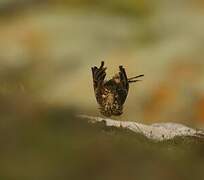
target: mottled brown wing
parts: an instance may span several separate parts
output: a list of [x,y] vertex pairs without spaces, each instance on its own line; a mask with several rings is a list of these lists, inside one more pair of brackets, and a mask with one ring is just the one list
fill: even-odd
[[104,89],[103,84],[104,86],[104,81],[106,74],[106,72],[105,72],[107,68],[105,67],[104,66],[104,60],[103,62],[102,60],[101,65],[99,68],[95,66],[93,67],[92,68],[93,83],[95,95],[98,103],[101,105],[102,105],[102,97]]
[[123,66],[119,66],[119,70],[120,82],[120,86],[118,90],[118,93],[121,104],[122,105],[124,104],[128,94],[129,88],[129,84],[125,69],[124,70]]

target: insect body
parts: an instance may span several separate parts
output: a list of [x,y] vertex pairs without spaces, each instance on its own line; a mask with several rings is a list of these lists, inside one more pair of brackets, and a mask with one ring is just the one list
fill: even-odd
[[103,115],[108,117],[113,115],[118,116],[122,114],[123,112],[123,104],[124,104],[128,94],[129,88],[129,84],[134,82],[141,81],[136,79],[145,75],[140,75],[135,77],[129,78],[128,79],[125,70],[123,66],[119,66],[119,73],[115,75],[112,79],[106,81],[105,79],[106,73],[106,67],[104,67],[104,63],[102,60],[100,68],[99,66],[99,68],[95,66],[93,67],[92,68],[93,82],[95,95],[97,101],[100,106],[100,111]]

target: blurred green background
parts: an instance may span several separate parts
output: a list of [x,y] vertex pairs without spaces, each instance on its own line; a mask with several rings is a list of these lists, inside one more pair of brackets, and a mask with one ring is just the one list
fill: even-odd
[[156,122],[178,122],[198,128],[204,128],[204,1],[200,0],[148,0],[28,0],[0,0],[0,143],[0,179],[56,179],[60,178],[71,179],[92,179],[96,180],[105,179],[117,180],[124,179],[203,179],[204,144],[197,142],[186,142],[180,139],[175,142],[168,142],[164,144],[150,142],[129,132],[106,128],[102,125],[90,125],[84,120],[77,119],[75,115],[80,113],[96,116],[100,116],[93,91],[90,67],[96,65],[100,65],[100,61],[104,60],[108,68],[108,78],[118,72],[118,66],[122,64],[126,69],[128,77],[145,73],[144,81],[131,86],[130,92],[124,108],[124,115],[115,119],[122,120],[130,120],[150,124]]

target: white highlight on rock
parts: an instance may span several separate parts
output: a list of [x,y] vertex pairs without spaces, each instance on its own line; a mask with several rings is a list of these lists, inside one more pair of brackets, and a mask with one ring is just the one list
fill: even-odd
[[85,115],[79,115],[78,117],[82,118],[87,119],[92,123],[101,122],[105,122],[106,126],[113,127],[128,129],[136,133],[138,133],[143,135],[149,139],[156,141],[161,141],[168,140],[172,139],[176,137],[195,137],[204,139],[204,130],[199,130],[188,127],[182,124],[174,123],[157,123],[149,125],[144,125],[146,124],[139,123],[132,121],[119,121],[107,118],[89,116]]

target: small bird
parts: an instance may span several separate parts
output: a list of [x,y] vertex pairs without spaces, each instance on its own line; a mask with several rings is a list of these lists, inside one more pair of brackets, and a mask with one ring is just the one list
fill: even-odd
[[118,73],[109,80],[105,80],[106,74],[106,67],[104,67],[104,61],[102,61],[100,66],[99,68],[95,66],[90,69],[92,69],[93,83],[95,96],[98,103],[100,107],[99,108],[102,115],[109,117],[113,115],[114,116],[120,116],[123,112],[123,104],[124,104],[128,94],[129,88],[129,84],[131,83],[141,81],[136,78],[142,77],[144,76],[143,74],[130,78],[127,77],[125,70],[121,64],[119,67],[119,73]]

